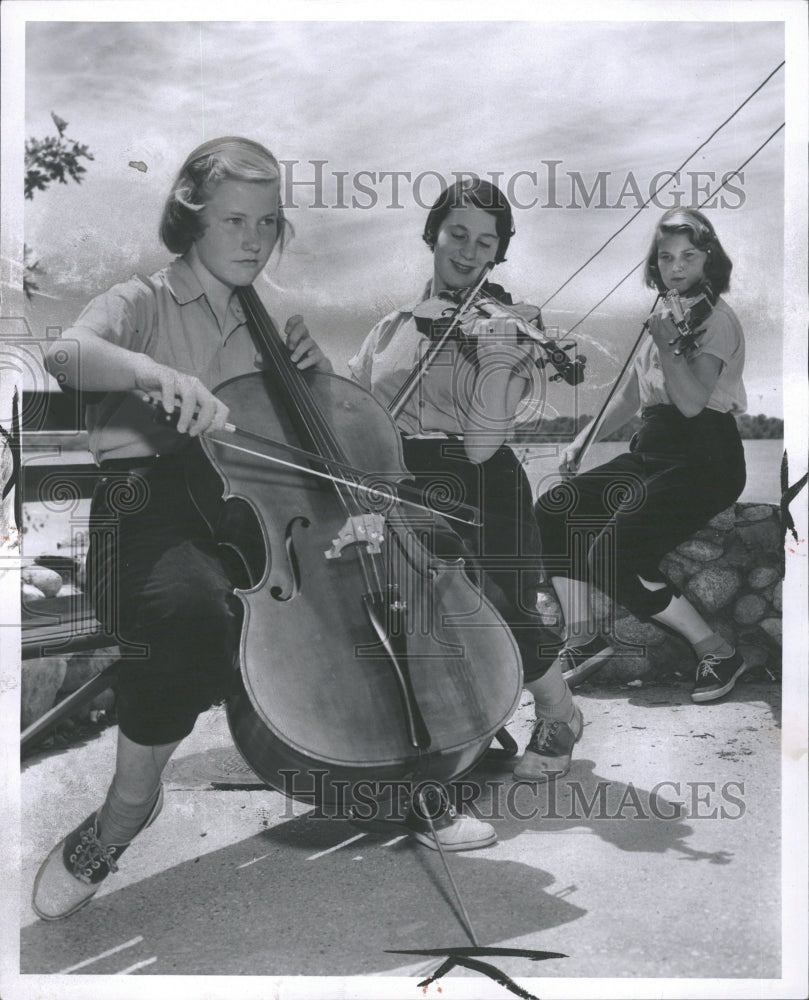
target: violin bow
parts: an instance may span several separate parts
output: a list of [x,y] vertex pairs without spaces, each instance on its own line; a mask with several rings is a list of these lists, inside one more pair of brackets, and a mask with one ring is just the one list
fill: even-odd
[[441,336],[431,344],[419,362],[409,374],[388,407],[388,411],[394,420],[398,417],[413,394],[422,377],[432,365],[438,353],[463,320],[467,309],[472,303],[485,283],[495,263],[489,262],[483,266],[475,283],[467,288],[463,297],[457,306],[451,322]]
[[627,357],[621,370],[613,383],[607,396],[598,413],[591,424],[581,448],[577,457],[577,467],[580,467],[586,453],[594,442],[597,433],[603,421],[607,408],[614,397],[628,369],[634,360],[640,348],[643,339],[649,327],[650,320],[661,297],[659,292],[651,309],[643,324],[640,332]]

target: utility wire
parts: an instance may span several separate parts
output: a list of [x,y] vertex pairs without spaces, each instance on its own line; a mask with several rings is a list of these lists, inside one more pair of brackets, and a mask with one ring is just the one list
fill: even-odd
[[671,177],[662,183],[651,193],[649,197],[630,217],[624,224],[611,235],[608,239],[541,304],[541,310],[551,301],[613,241],[619,234],[625,230],[653,199],[672,179],[682,169],[722,130],[769,81],[785,64],[783,60],[748,96],[683,162],[677,169],[671,172]]
[[[636,354],[649,324],[648,316],[643,325],[639,335],[620,372],[614,381],[608,394],[597,415],[591,423],[584,441],[578,453],[577,464],[580,466],[585,454],[594,441],[607,409],[621,382]],[[712,198],[756,156],[785,126],[783,122],[778,127],[737,169],[727,176],[719,186],[697,207],[701,208]],[[583,317],[572,327],[570,332],[583,322],[618,287],[646,261],[641,261],[634,267]],[[653,312],[661,296],[659,292],[649,315]]]
[[[786,126],[783,121],[771,134],[740,166],[726,177],[719,186],[698,205],[700,209],[709,201],[731,180],[738,175],[771,140]],[[645,263],[645,258],[637,264],[622,278],[580,319],[567,331],[566,337],[580,325],[640,267]]]

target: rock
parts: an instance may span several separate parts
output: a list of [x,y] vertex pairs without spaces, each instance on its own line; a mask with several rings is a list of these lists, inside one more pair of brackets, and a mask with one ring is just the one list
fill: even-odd
[[692,538],[707,542],[712,545],[716,545],[723,549],[725,533],[716,529],[706,527],[695,532]]
[[22,583],[31,585],[37,588],[48,598],[55,597],[61,588],[63,583],[62,577],[54,570],[44,567],[35,565],[24,568],[21,572]]
[[754,590],[763,590],[779,579],[780,573],[776,568],[768,566],[760,566],[753,569],[748,575],[747,580],[750,587]]
[[782,542],[780,528],[775,517],[755,522],[737,524],[736,532],[741,541],[749,548],[755,548],[771,556],[775,553],[782,551]]
[[771,599],[774,607],[777,611],[782,612],[782,600],[783,580],[780,580],[774,587]]
[[754,553],[738,540],[733,538],[727,546],[723,555],[715,564],[719,565],[732,566],[744,569],[751,567],[755,562],[755,557]]
[[762,620],[758,623],[760,628],[774,641],[780,646],[782,643],[782,618],[770,617]]
[[605,631],[610,631],[614,623],[631,615],[622,605],[615,603],[601,590],[593,586],[590,590],[590,612],[594,621],[598,623],[600,628]]
[[675,552],[667,554],[661,561],[660,568],[664,575],[670,579],[676,587],[681,588],[690,577],[701,568],[701,563]]
[[758,669],[764,666],[768,657],[768,650],[763,646],[757,643],[744,642],[740,642],[738,648],[748,665],[752,669]]
[[685,641],[667,634],[661,644],[649,647],[647,657],[656,677],[669,676],[676,673],[688,675],[692,674],[696,663],[693,651]]
[[725,567],[709,567],[702,568],[689,582],[685,588],[686,596],[698,605],[700,609],[709,614],[713,613],[726,606],[733,600],[741,585],[742,579],[740,574],[736,569]]
[[734,618],[736,622],[742,625],[752,625],[758,622],[763,618],[767,611],[767,602],[761,595],[755,594],[749,594],[740,598],[736,603],[734,609]]
[[774,515],[777,509],[773,506],[765,505],[750,505],[741,507],[741,516],[744,521],[751,522],[760,522]]
[[75,581],[75,576],[78,569],[82,564],[81,559],[59,555],[50,555],[47,554],[36,557],[35,564],[55,571],[61,576],[64,583]]
[[36,587],[30,584],[23,583],[21,587],[21,596],[23,604],[27,604],[36,601],[45,600],[45,594]]
[[782,651],[780,646],[774,646],[763,668],[768,678],[773,681],[780,682],[782,675]]
[[24,660],[21,669],[21,704],[20,725],[23,730],[42,716],[53,707],[67,670],[66,659],[58,657]]
[[648,658],[642,655],[632,654],[627,651],[618,651],[615,656],[611,657],[599,671],[597,675],[599,683],[608,684],[612,682],[626,683],[632,680],[649,675],[653,671]]
[[76,653],[69,656],[66,662],[66,671],[60,691],[61,695],[67,695],[77,690],[86,683],[119,658],[120,654],[117,647],[96,650],[86,653]]
[[708,523],[708,527],[716,529],[725,532],[731,530],[734,526],[736,518],[735,515],[735,505],[731,505],[730,507],[714,516]]
[[628,616],[615,622],[614,635],[620,642],[630,645],[644,647],[657,645],[663,642],[667,634],[655,624],[642,622],[632,616]]
[[678,554],[701,563],[709,562],[718,558],[723,555],[723,548],[721,545],[696,538],[692,538],[678,546],[674,551]]

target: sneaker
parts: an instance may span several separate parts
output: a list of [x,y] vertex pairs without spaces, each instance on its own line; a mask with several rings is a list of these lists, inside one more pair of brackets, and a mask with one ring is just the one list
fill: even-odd
[[699,662],[696,672],[696,679],[694,688],[691,693],[692,700],[698,703],[712,701],[720,698],[732,690],[736,681],[748,668],[739,650],[734,650],[730,655],[720,656],[714,653],[707,653]]
[[[100,842],[98,834],[98,812],[95,812],[54,847],[39,869],[34,883],[32,905],[35,912],[42,919],[52,921],[69,916],[88,903],[108,875],[118,871],[117,860],[130,844],[105,845]],[[157,817],[163,807],[163,788],[161,784],[155,805],[138,833],[147,828]]]
[[[351,823],[359,828],[386,834],[392,832],[407,833],[418,843],[433,850],[439,850],[439,846],[446,851],[467,851],[490,846],[496,842],[497,837],[493,826],[470,816],[459,814],[451,804],[446,790],[432,784],[425,791],[419,804],[411,802],[404,819],[381,816],[370,819],[353,818]],[[432,826],[427,817],[427,811],[432,818]]]
[[513,773],[516,778],[536,782],[550,781],[562,776],[569,771],[573,746],[580,739],[583,728],[583,717],[579,708],[574,705],[574,714],[569,724],[557,719],[538,717],[524,755],[515,767]]
[[562,673],[569,686],[573,687],[600,669],[609,658],[614,655],[614,648],[600,636],[596,636],[585,644],[577,646],[565,646],[558,652]]
[[439,850],[437,839],[444,851],[467,851],[490,846],[496,842],[497,837],[493,826],[468,815],[458,814],[453,806],[449,806],[441,816],[433,819],[434,834],[428,821],[420,817],[412,809],[405,821],[412,838],[420,844],[433,850]]

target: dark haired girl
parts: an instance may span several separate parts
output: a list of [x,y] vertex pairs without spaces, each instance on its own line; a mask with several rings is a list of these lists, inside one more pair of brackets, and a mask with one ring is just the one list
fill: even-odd
[[[698,662],[692,700],[705,703],[727,694],[747,667],[740,653],[715,632],[658,568],[661,558],[736,500],[746,484],[744,455],[734,415],[747,407],[743,381],[744,335],[736,315],[720,295],[727,290],[732,266],[709,220],[698,210],[672,209],[658,222],[646,262],[645,283],[662,294],[676,289],[686,307],[704,294],[714,307],[697,327],[696,349],[679,352],[678,333],[666,307],[651,316],[648,338],[640,349],[630,378],[608,406],[594,440],[621,428],[640,408],[643,424],[630,451],[539,496],[535,510],[549,573],[565,615],[567,639],[559,656],[566,670],[583,672],[599,664],[614,651],[596,631],[590,612],[589,583],[594,582],[643,621],[653,621],[674,630],[692,645]],[[568,474],[577,471],[589,424],[564,451],[561,469]],[[576,521],[589,524],[590,544],[572,548],[578,556],[570,558],[571,530]]]
[[[467,333],[475,348],[449,342],[396,420],[403,436],[405,462],[423,489],[447,492],[480,509],[483,529],[456,527],[466,546],[459,549],[457,536],[450,532],[434,541],[439,556],[463,556],[480,577],[486,594],[510,626],[521,652],[526,687],[534,697],[537,720],[528,750],[514,772],[520,777],[545,781],[568,771],[573,744],[580,736],[583,722],[559,667],[546,650],[559,644],[553,633],[543,628],[535,611],[539,578],[539,549],[530,486],[520,462],[505,443],[521,401],[529,394],[536,369],[531,341],[517,342],[518,322],[494,309],[490,318],[476,319]],[[354,377],[388,406],[430,343],[429,333],[420,327],[413,312],[422,301],[438,294],[464,290],[475,284],[486,264],[503,262],[514,228],[511,207],[497,187],[481,179],[458,181],[443,192],[429,212],[423,236],[433,255],[433,276],[419,301],[390,314],[374,327],[349,365]],[[507,304],[512,300],[497,286],[483,286]]]

